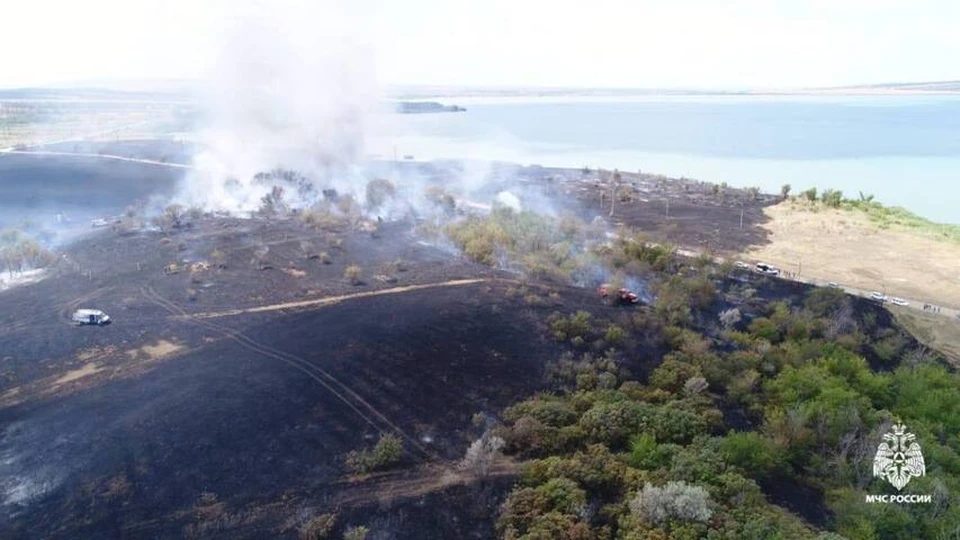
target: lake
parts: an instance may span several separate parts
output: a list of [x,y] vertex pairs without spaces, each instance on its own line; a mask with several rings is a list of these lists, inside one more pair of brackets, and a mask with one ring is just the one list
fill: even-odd
[[461,158],[509,161],[547,166],[606,168],[657,173],[741,186],[759,186],[765,191],[778,192],[783,184],[792,184],[794,192],[811,187],[840,189],[850,198],[861,192],[872,194],[884,204],[901,206],[936,221],[960,223],[960,100],[958,96],[644,96],[631,98],[484,98],[442,99],[443,103],[467,106],[467,113],[401,115],[372,142],[372,150],[384,156],[411,155],[418,159]]

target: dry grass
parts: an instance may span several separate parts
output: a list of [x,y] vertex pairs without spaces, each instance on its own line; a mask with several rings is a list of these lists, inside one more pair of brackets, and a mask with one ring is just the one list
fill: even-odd
[[867,215],[858,211],[818,208],[814,211],[805,205],[797,203],[784,203],[764,209],[771,221],[764,226],[770,233],[771,243],[750,249],[744,256],[774,264],[790,272],[796,272],[801,262],[801,275],[839,283],[860,289],[884,291],[888,294],[944,306],[960,307],[960,245],[945,239],[937,239],[918,231],[894,225],[884,228],[871,221]]
[[914,310],[898,308],[892,308],[891,310],[899,323],[901,324],[923,344],[944,354],[954,366],[960,366],[960,320],[955,320],[942,316]]
[[[151,111],[147,110],[133,111],[85,110],[69,108],[57,111],[41,111],[39,117],[19,118],[7,114],[0,118],[0,148],[11,147],[22,144],[29,145],[62,140],[73,140],[84,138],[91,140],[139,139],[154,138],[159,132],[158,127],[169,118],[170,110],[167,106]],[[31,106],[41,106],[39,102]]]
[[59,385],[74,381],[81,378],[98,373],[102,368],[93,363],[88,363],[76,369],[67,372],[62,376],[57,379],[54,383],[55,385]]
[[140,358],[145,358],[149,360],[158,360],[177,353],[184,349],[184,345],[165,340],[159,340],[155,345],[144,345],[139,348],[125,351],[132,361]]

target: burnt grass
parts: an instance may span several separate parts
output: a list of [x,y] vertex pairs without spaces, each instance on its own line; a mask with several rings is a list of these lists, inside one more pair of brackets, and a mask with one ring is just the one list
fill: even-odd
[[[442,246],[419,243],[411,222],[385,224],[376,236],[348,230],[313,230],[293,220],[207,218],[162,233],[103,230],[71,245],[45,281],[3,292],[0,317],[0,531],[13,538],[228,538],[297,537],[297,527],[320,513],[339,512],[341,525],[369,525],[380,538],[490,538],[499,505],[515,481],[510,474],[477,481],[414,490],[437,473],[437,465],[452,467],[479,433],[472,423],[477,412],[495,417],[507,406],[546,388],[544,368],[564,350],[544,328],[550,313],[586,310],[599,319],[616,319],[630,311],[601,305],[593,291],[552,283],[517,283],[520,277],[470,263]],[[756,241],[765,200],[753,201],[745,214],[751,229],[738,236],[727,235],[733,208],[739,228],[739,205],[690,197],[689,210],[671,200],[671,216],[706,206],[715,208],[695,219],[659,223],[653,216],[659,179],[626,175],[643,201],[619,210],[630,225],[683,241],[702,239],[711,250],[735,249],[738,243]],[[371,447],[381,432],[399,432],[406,449],[399,470],[371,478],[351,477],[342,459],[349,451]],[[476,283],[349,298],[329,305],[237,314],[197,322],[180,316],[318,299],[466,279],[484,280]],[[770,499],[818,524],[827,518],[820,495],[805,486],[765,485]],[[749,278],[760,302],[787,299],[797,305],[809,287],[781,280]],[[71,310],[80,307],[101,308],[115,320],[106,327],[77,327],[68,323]],[[654,348],[631,356],[626,368],[642,379],[658,364],[665,350]],[[878,331],[896,326],[886,311],[866,300],[852,299],[858,318],[871,317]],[[701,315],[697,330],[718,337],[717,314],[739,303],[724,296]],[[575,178],[584,216],[599,215],[599,197],[588,179]],[[526,168],[517,174],[562,192],[558,170]],[[727,410],[732,425],[751,426],[757,421],[742,411]],[[351,284],[342,277],[348,265],[361,266],[362,285]],[[118,207],[149,192],[153,187],[107,200]],[[173,344],[174,353],[152,357],[140,348]],[[60,378],[92,364],[95,372],[61,383]],[[718,282],[722,292],[745,283],[742,276]],[[663,192],[669,197],[692,193],[681,186]],[[112,180],[99,177],[93,188],[109,190]],[[158,176],[156,185],[168,189],[176,179]],[[869,350],[863,352],[877,370],[885,368]],[[529,294],[546,299],[551,291],[559,298],[530,303]],[[212,264],[213,251],[222,253],[222,266]],[[758,314],[743,306],[746,324]],[[202,262],[211,266],[190,272],[190,265]],[[163,272],[170,263],[179,267],[173,274]]]
[[[464,261],[440,249],[412,242],[408,223],[384,227],[377,239],[362,233],[341,233],[342,247],[330,250],[330,265],[306,257],[301,246],[307,236],[319,243],[330,238],[293,222],[207,218],[168,234],[103,231],[72,246],[47,280],[5,292],[0,311],[0,397],[1,454],[13,463],[0,478],[5,498],[0,525],[15,536],[55,538],[296,536],[297,521],[339,508],[343,516],[392,525],[391,536],[427,538],[486,537],[492,529],[498,504],[490,503],[461,513],[463,505],[481,492],[501,501],[511,483],[502,479],[389,501],[373,491],[342,507],[335,502],[355,488],[342,461],[347,451],[372,446],[380,432],[398,430],[408,437],[403,467],[415,469],[427,463],[455,463],[478,434],[470,422],[477,412],[496,416],[505,406],[544,387],[544,363],[561,352],[541,326],[551,310],[610,309],[597,303],[591,291],[558,286],[559,302],[533,307],[513,292],[514,279]],[[489,280],[474,284],[351,299],[315,309],[274,311],[213,319],[214,327],[188,323],[156,301],[158,296],[193,314],[465,278]],[[226,253],[223,268],[166,275],[162,268],[173,261],[201,262],[213,248]],[[103,308],[115,321],[104,327],[70,326],[69,312],[79,306]],[[175,343],[182,350],[167,358],[150,360],[132,351],[161,342]],[[408,266],[391,284],[372,279],[376,269],[399,258]],[[362,265],[366,284],[355,287],[341,278],[346,265]],[[60,384],[59,377],[92,362],[101,371]],[[270,270],[250,261],[251,252],[266,243]],[[443,528],[434,527],[445,513],[462,517]],[[301,361],[314,378],[284,359],[287,355]],[[232,332],[242,333],[244,342],[229,338]],[[338,381],[318,376],[317,367]]]

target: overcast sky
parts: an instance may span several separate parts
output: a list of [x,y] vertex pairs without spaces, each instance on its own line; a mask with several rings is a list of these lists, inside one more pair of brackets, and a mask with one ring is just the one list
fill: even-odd
[[283,13],[275,19],[281,33],[309,33],[336,20],[347,38],[374,53],[376,78],[383,84],[523,86],[752,88],[825,86],[868,83],[960,79],[955,59],[960,57],[960,3],[953,0],[794,0],[656,0],[369,0],[269,3],[267,8],[250,0],[170,0],[149,2],[136,0],[8,1],[0,16],[0,86],[11,87],[108,79],[203,78],[220,56],[225,30],[240,19]]

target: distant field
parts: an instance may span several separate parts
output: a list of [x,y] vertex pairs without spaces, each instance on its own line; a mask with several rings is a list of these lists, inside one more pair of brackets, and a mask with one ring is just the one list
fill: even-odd
[[188,117],[181,105],[169,103],[90,101],[0,100],[0,148],[46,144],[68,140],[110,140],[150,138],[183,130]]
[[934,224],[894,219],[896,210],[889,210],[880,217],[858,209],[834,209],[792,201],[763,209],[770,220],[760,226],[769,233],[769,243],[750,248],[744,256],[778,265],[788,272],[799,272],[801,276],[818,278],[862,289],[880,291],[892,296],[926,300],[943,306],[960,307],[960,245],[950,230]]
[[960,365],[960,320],[955,320],[936,315],[903,308],[893,308],[892,310],[897,320],[901,324],[922,343],[946,355],[954,365]]

